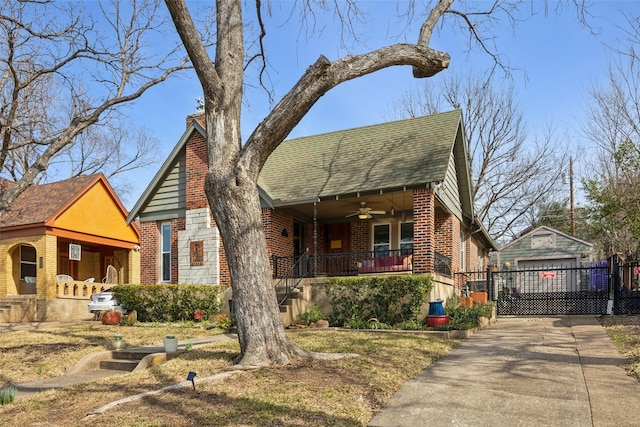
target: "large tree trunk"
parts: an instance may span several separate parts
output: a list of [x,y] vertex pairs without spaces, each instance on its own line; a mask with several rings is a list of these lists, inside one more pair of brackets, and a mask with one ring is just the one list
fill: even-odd
[[287,364],[295,351],[285,335],[273,283],[263,226],[257,184],[250,177],[240,175],[220,177],[220,173],[208,173],[205,185],[206,193],[224,244],[230,272],[241,353],[238,362],[242,365],[250,365]]
[[[350,355],[323,354],[308,352],[291,344],[286,336],[280,315],[272,279],[263,225],[257,184],[259,173],[268,157],[316,102],[330,89],[341,83],[387,67],[404,64],[416,67],[420,76],[431,76],[448,67],[449,55],[428,48],[429,24],[423,27],[419,45],[399,44],[362,55],[350,56],[332,63],[324,57],[319,58],[258,126],[243,147],[240,132],[240,111],[243,92],[243,69],[244,49],[241,4],[240,0],[217,0],[216,5],[217,40],[215,61],[211,61],[183,0],[165,0],[181,38],[188,52],[204,91],[209,169],[205,184],[205,190],[211,210],[221,234],[230,271],[241,353],[237,363],[242,366],[261,366],[273,364],[286,364],[296,355],[328,359]],[[440,6],[431,13],[428,21],[434,25],[453,0],[441,0]]]

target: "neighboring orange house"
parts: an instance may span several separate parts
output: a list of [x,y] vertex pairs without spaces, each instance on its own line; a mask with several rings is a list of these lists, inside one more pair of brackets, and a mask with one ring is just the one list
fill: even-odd
[[139,248],[140,234],[136,223],[126,224],[127,211],[103,175],[95,174],[52,183],[31,186],[12,204],[11,209],[0,217],[0,307],[0,322],[63,320],[90,318],[87,308],[88,299],[92,293],[109,286],[102,283],[108,265],[113,265],[119,273],[118,283],[140,283]]

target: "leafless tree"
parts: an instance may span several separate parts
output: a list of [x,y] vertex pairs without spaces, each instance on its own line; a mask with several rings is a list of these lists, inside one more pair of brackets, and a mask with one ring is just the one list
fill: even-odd
[[[244,40],[247,35],[241,0],[216,0],[216,43],[212,58],[202,42],[185,2],[181,0],[166,0],[171,16],[193,64],[203,89],[208,143],[209,172],[205,180],[205,191],[215,220],[219,228],[229,264],[241,353],[238,361],[240,366],[252,365],[286,364],[295,356],[320,356],[303,351],[290,343],[284,332],[271,279],[267,249],[263,229],[257,184],[258,176],[267,158],[323,95],[342,83],[388,67],[403,65],[412,67],[414,77],[423,78],[430,77],[447,68],[450,60],[449,55],[429,47],[432,36],[445,16],[460,24],[472,41],[494,57],[499,65],[500,60],[488,38],[484,38],[478,30],[490,28],[482,23],[494,24],[500,15],[507,20],[520,2],[499,1],[491,2],[489,10],[465,12],[451,8],[454,0],[442,0],[431,3],[432,7],[425,12],[415,6],[406,16],[420,21],[420,31],[415,43],[397,43],[364,53],[348,55],[332,61],[321,55],[302,75],[259,124],[243,144],[240,132],[241,106],[244,88],[251,84],[244,81],[245,59],[257,60],[266,67],[268,63],[262,42],[268,34],[263,14],[268,12],[268,6],[257,0],[253,5],[258,28],[256,40]],[[358,4],[354,1],[331,4],[351,11],[357,10]],[[310,1],[300,3],[303,7],[326,6],[331,3]],[[257,53],[251,56],[244,46],[258,46]],[[474,1],[462,6],[479,7]],[[338,17],[346,15],[337,11],[333,15]]]
[[640,59],[637,54],[637,48],[640,44],[640,24],[637,17],[628,16],[626,29],[627,40],[622,44],[623,48],[609,65],[607,84],[603,86],[595,85],[590,93],[590,102],[587,108],[587,116],[582,127],[584,135],[596,148],[589,166],[590,173],[583,179],[590,205],[588,208],[590,229],[597,246],[603,256],[620,255],[626,258],[637,258],[640,250],[640,140]]
[[472,177],[472,195],[477,217],[485,226],[492,237],[498,241],[510,240],[531,224],[530,212],[542,202],[550,202],[553,189],[560,183],[564,168],[557,166],[567,164],[566,156],[558,141],[552,140],[552,131],[541,137],[542,141],[528,141],[525,120],[516,102],[513,85],[499,86],[490,78],[478,75],[455,73],[445,78],[438,84],[431,80],[425,81],[421,92],[408,92],[399,99],[396,108],[398,114],[414,116],[436,113],[456,108],[463,112],[466,142]]
[[140,166],[153,159],[149,157],[151,140],[143,135],[105,134],[105,129],[123,129],[116,121],[121,107],[135,100],[149,89],[190,65],[176,37],[173,43],[167,37],[163,41],[163,50],[157,49],[153,55],[149,49],[153,39],[170,22],[159,0],[136,0],[130,3],[101,3],[4,0],[0,8],[0,174],[15,181],[15,185],[0,195],[0,212],[5,211],[15,198],[29,186],[43,179],[52,165],[66,162],[67,176],[100,171],[109,176]]

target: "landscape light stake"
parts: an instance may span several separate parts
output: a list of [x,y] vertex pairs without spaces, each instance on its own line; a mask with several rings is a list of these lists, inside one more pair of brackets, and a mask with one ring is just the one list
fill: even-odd
[[194,392],[195,390],[195,383],[194,379],[196,375],[196,373],[191,371],[192,372],[189,372],[187,377],[187,381],[191,381],[193,386]]

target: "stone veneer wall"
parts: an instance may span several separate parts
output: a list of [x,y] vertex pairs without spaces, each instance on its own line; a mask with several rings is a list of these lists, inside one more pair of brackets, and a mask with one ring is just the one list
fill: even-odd
[[[220,283],[220,262],[219,255],[220,239],[217,227],[211,227],[210,213],[208,208],[199,208],[186,211],[185,226],[184,230],[178,231],[178,283],[185,284],[216,284]],[[203,241],[204,262],[202,266],[191,266],[190,253],[190,241]]]

